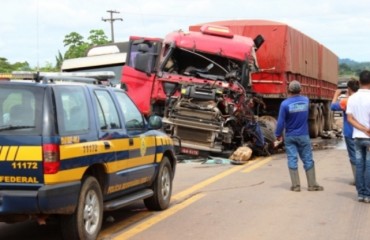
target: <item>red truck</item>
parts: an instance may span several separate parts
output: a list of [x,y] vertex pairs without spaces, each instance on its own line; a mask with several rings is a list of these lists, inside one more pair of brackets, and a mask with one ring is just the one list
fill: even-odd
[[[338,79],[338,57],[330,50],[323,45],[308,36],[286,24],[273,21],[259,20],[234,20],[232,21],[221,21],[209,23],[227,27],[235,34],[246,36],[255,36],[260,33],[264,38],[265,42],[262,47],[258,50],[257,54],[260,70],[252,74],[252,82],[250,83],[252,91],[262,95],[266,105],[266,114],[276,117],[281,101],[287,97],[287,86],[290,81],[294,79],[299,80],[304,88],[302,94],[309,96],[311,103],[311,109],[309,122],[310,136],[314,138],[319,136],[325,130],[331,130],[333,122],[333,112],[330,111],[330,103],[335,90],[337,89]],[[201,25],[195,25],[188,28],[192,31],[199,31]]]
[[[168,34],[164,39],[156,38],[131,37],[126,62],[122,72],[122,84],[144,114],[157,114],[163,116],[167,132],[179,138],[178,147],[182,153],[196,155],[207,155],[211,153],[230,153],[240,146],[247,144],[262,154],[273,152],[274,134],[279,106],[282,100],[287,97],[287,86],[291,80],[296,79],[303,84],[303,93],[311,99],[310,120],[310,135],[316,138],[322,131],[330,129],[333,118],[329,106],[332,95],[337,86],[338,59],[331,51],[309,37],[285,24],[268,21],[241,20],[206,23],[189,27],[189,32],[178,31]],[[255,147],[261,140],[261,135],[266,144],[259,149]]]

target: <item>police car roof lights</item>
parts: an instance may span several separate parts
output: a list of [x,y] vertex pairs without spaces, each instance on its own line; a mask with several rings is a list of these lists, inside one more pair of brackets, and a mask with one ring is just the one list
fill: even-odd
[[103,82],[109,82],[109,80],[114,78],[115,76],[114,72],[110,71],[85,72],[34,72],[20,71],[16,71],[12,73],[13,79],[11,80],[32,80],[37,82],[41,82],[45,83],[50,82],[77,82],[95,84],[100,84]]

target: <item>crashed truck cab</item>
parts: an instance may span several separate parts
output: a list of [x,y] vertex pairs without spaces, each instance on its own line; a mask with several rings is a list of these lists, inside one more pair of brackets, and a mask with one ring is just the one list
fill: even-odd
[[227,27],[204,25],[199,32],[191,32],[176,31],[169,34],[163,39],[131,37],[129,55],[123,70],[122,82],[131,98],[132,98],[145,115],[156,114],[162,116],[168,133],[177,136],[180,140],[177,145],[182,153],[197,155],[212,152],[221,153],[229,150],[232,151],[244,143],[243,128],[246,120],[246,116],[254,113],[247,108],[248,94],[251,73],[259,70],[255,52],[263,43],[263,37],[259,35],[254,39],[233,34]]

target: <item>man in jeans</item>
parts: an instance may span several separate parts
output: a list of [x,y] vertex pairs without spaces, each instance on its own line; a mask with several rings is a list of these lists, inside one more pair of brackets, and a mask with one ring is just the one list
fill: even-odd
[[339,97],[343,90],[339,89],[338,88],[334,94],[332,101],[331,108],[332,111],[342,111],[343,119],[343,134],[352,170],[354,178],[353,185],[355,185],[356,173],[356,163],[355,150],[354,141],[352,137],[353,131],[353,126],[348,122],[346,112],[345,114],[347,102],[349,97],[350,96],[356,92],[359,88],[359,81],[356,79],[352,79],[347,82],[347,86],[346,97],[340,99]]
[[300,181],[298,171],[298,154],[301,159],[305,170],[308,184],[308,191],[321,191],[325,189],[316,182],[315,168],[308,129],[309,104],[309,100],[306,96],[300,95],[301,89],[301,85],[298,81],[294,80],[289,84],[288,91],[291,95],[280,104],[279,114],[275,134],[278,141],[282,140],[283,131],[285,128],[285,134],[284,141],[288,162],[288,166],[292,184],[290,191],[300,192]]
[[363,202],[370,203],[370,71],[365,70],[360,73],[360,89],[348,99],[346,112],[349,123],[353,125],[354,128],[352,137],[354,138],[356,157],[356,188],[358,197],[358,201]]

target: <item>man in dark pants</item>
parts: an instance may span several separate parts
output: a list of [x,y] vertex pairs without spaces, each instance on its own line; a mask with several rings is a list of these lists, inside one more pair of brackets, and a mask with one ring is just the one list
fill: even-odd
[[294,80],[289,84],[288,91],[290,96],[281,103],[279,113],[275,134],[278,141],[281,141],[284,129],[285,129],[285,133],[284,142],[287,156],[289,172],[290,174],[292,185],[290,189],[291,191],[300,192],[300,182],[298,170],[298,154],[302,161],[306,174],[308,185],[308,191],[321,191],[325,189],[316,182],[315,168],[308,129],[309,104],[309,100],[306,96],[300,95],[301,89],[301,85],[298,81]]
[[358,201],[368,203],[370,203],[370,71],[365,70],[360,73],[359,79],[360,83],[360,89],[355,93],[349,97],[346,112],[348,118],[348,122],[354,127],[352,136],[354,140],[356,156],[356,188],[358,197]]
[[339,97],[343,90],[339,89],[336,90],[333,97],[331,106],[331,110],[336,111],[342,111],[343,119],[343,134],[351,166],[354,178],[353,184],[355,184],[356,174],[356,162],[355,149],[354,140],[352,137],[353,130],[353,126],[348,122],[346,112],[345,114],[347,102],[349,97],[350,96],[356,92],[359,88],[359,81],[355,79],[352,79],[347,82],[347,89],[345,98],[341,98],[341,100]]

